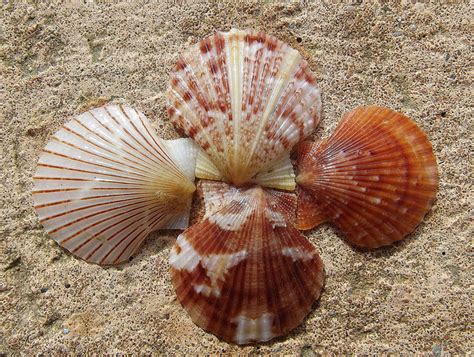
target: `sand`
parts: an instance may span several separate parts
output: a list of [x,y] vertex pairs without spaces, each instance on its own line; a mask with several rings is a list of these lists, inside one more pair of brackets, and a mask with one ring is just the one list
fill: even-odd
[[[44,354],[100,352],[122,353],[275,353],[311,356],[323,353],[425,352],[438,356],[443,352],[469,353],[473,351],[472,262],[473,164],[468,152],[472,147],[472,29],[473,7],[468,2],[445,5],[380,3],[374,4],[286,3],[184,3],[174,5],[147,1],[124,4],[31,5],[7,1],[2,4],[0,24],[1,71],[0,130],[0,198],[0,354]],[[321,300],[302,325],[285,337],[261,345],[240,347],[223,342],[195,326],[177,301],[170,281],[168,255],[178,232],[152,234],[132,262],[118,268],[105,269],[73,258],[44,233],[31,204],[32,177],[40,150],[55,131],[71,116],[109,101],[127,103],[145,112],[162,137],[177,138],[163,107],[169,72],[181,51],[215,29],[228,30],[231,26],[263,30],[291,44],[303,53],[323,89],[323,117],[315,137],[324,137],[333,131],[343,113],[358,105],[379,104],[399,110],[413,118],[431,139],[439,165],[440,183],[436,204],[418,229],[403,242],[375,252],[360,252],[349,247],[331,226],[322,226],[306,234],[319,250],[326,267],[327,281]]]

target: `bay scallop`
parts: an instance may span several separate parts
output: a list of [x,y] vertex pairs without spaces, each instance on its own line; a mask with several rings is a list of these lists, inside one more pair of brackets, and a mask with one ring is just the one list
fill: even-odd
[[206,210],[204,219],[184,231],[178,238],[171,252],[170,261],[172,280],[179,300],[196,324],[206,330],[229,342],[240,344],[266,341],[285,334],[300,324],[320,295],[324,282],[324,270],[322,261],[312,244],[292,225],[296,208],[296,197],[294,193],[287,193],[254,186],[239,188],[220,182],[202,181]]
[[402,239],[414,230],[431,207],[436,195],[438,184],[438,173],[436,161],[430,142],[424,132],[409,118],[388,108],[373,106],[355,108],[346,115],[330,137],[318,143],[304,143],[299,146],[297,182],[299,186],[299,198],[297,224],[300,229],[309,229],[325,221],[329,221],[339,228],[350,243],[356,246],[374,248],[387,245]]
[[149,233],[159,228],[180,229],[187,227],[191,205],[192,195],[195,190],[194,177],[197,148],[189,138],[167,141],[160,139],[155,133],[145,115],[125,105],[108,105],[84,113],[73,118],[55,133],[42,152],[34,178],[33,198],[35,209],[44,228],[55,241],[75,255],[87,261],[102,264],[116,264],[129,260]]
[[217,32],[194,45],[180,57],[172,76],[167,94],[168,102],[168,112],[173,123],[196,141],[203,151],[198,157],[196,175],[201,178],[222,180],[237,186],[253,183],[268,187],[290,190],[295,188],[294,174],[289,154],[293,147],[313,131],[319,121],[321,105],[320,90],[307,64],[298,51],[281,41],[264,33],[250,30],[245,31],[233,29],[228,32]]

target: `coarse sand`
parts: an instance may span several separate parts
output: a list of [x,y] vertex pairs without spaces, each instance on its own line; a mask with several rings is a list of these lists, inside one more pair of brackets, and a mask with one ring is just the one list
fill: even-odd
[[[439,356],[444,352],[469,353],[474,351],[472,299],[473,197],[473,101],[472,2],[450,2],[443,6],[432,1],[373,2],[357,1],[335,5],[329,1],[293,3],[285,2],[174,2],[142,1],[89,3],[80,1],[29,3],[4,0],[1,6],[0,31],[1,70],[0,95],[0,354],[118,353],[149,354],[252,353],[274,353],[309,356],[326,353],[424,352]],[[324,225],[306,233],[325,261],[327,280],[321,299],[304,322],[287,336],[262,344],[241,347],[225,343],[194,325],[177,300],[170,281],[168,255],[178,232],[152,234],[132,262],[116,268],[104,268],[78,260],[58,246],[43,230],[32,207],[32,178],[39,153],[53,133],[71,116],[107,102],[126,103],[146,113],[161,137],[178,138],[165,111],[165,93],[170,72],[181,51],[215,30],[228,30],[232,27],[260,29],[275,36],[302,52],[317,77],[323,92],[323,116],[314,138],[329,136],[344,113],[357,105],[376,104],[399,110],[415,120],[431,139],[440,170],[439,192],[434,206],[418,229],[400,244],[373,252],[354,251],[331,226]]]

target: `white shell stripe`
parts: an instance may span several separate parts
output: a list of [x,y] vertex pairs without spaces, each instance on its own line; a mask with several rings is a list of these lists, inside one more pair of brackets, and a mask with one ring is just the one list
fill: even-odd
[[234,321],[238,324],[236,333],[235,337],[235,341],[239,344],[245,344],[254,341],[267,341],[274,337],[272,330],[272,326],[273,314],[269,313],[264,313],[261,317],[256,319],[252,319],[242,315],[237,316]]

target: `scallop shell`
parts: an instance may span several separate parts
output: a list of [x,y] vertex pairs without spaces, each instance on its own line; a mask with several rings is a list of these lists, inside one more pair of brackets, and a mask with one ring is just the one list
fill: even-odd
[[[172,74],[168,94],[168,111],[173,123],[196,141],[210,158],[198,161],[197,178],[218,178],[238,186],[248,183],[256,183],[263,186],[295,190],[294,174],[289,159],[289,153],[295,145],[313,131],[319,121],[321,103],[320,91],[308,66],[299,53],[278,39],[260,32],[233,30],[227,33],[217,32],[189,49],[177,62],[176,69]],[[287,170],[281,169],[284,162]]]
[[296,206],[296,198],[294,194],[253,187],[241,188],[232,187],[220,182],[202,182],[206,213],[205,218],[182,233],[173,247],[170,258],[172,281],[179,300],[196,324],[206,330],[229,342],[240,344],[266,341],[285,334],[300,324],[311,309],[312,304],[319,298],[324,282],[323,264],[313,245],[296,229],[289,222],[293,220]]
[[63,247],[86,261],[101,264],[117,264],[129,259],[151,231],[161,228],[187,228],[192,197],[195,187],[193,183],[197,148],[190,139],[164,141],[156,136],[147,119],[143,114],[127,106],[108,105],[81,114],[65,124],[51,139],[42,152],[34,178],[33,200],[40,221],[50,236]]
[[431,207],[437,191],[438,183],[438,174],[435,156],[428,138],[411,119],[390,109],[373,106],[357,108],[346,114],[333,135],[320,143],[304,144],[299,147],[297,184],[301,185],[297,224],[302,229],[308,229],[324,221],[331,221],[343,232],[347,240],[353,245],[370,248],[384,246],[400,240],[413,231]]

